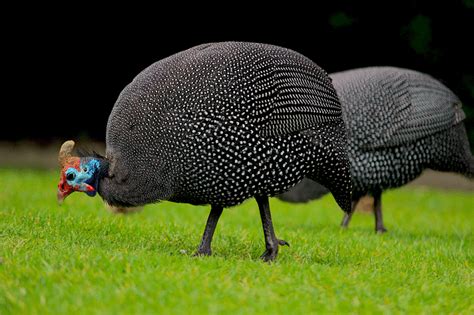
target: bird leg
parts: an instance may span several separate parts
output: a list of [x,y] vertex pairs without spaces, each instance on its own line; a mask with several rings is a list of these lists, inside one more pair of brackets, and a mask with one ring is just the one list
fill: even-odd
[[341,227],[346,228],[347,228],[349,224],[353,214],[355,211],[357,205],[360,199],[355,199],[357,200],[353,200],[351,206],[351,212],[349,213],[345,213],[343,219],[341,223]]
[[382,214],[381,203],[381,192],[378,192],[374,194],[374,205],[375,225],[375,229],[377,233],[383,233],[387,231],[387,230],[384,226]]
[[255,198],[258,204],[262,223],[265,241],[266,251],[261,255],[261,259],[267,262],[272,261],[277,257],[279,245],[289,245],[286,241],[277,239],[274,230],[267,196],[257,196]]
[[223,207],[219,206],[211,206],[211,210],[207,222],[202,238],[201,242],[197,251],[193,256],[210,256],[212,252],[211,251],[211,244],[214,232],[216,228],[219,219],[223,211]]

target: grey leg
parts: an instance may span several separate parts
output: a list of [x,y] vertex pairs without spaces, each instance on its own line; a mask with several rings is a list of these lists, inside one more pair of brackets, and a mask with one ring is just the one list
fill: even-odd
[[273,261],[277,257],[279,245],[289,245],[286,241],[277,239],[274,230],[267,196],[257,196],[255,198],[258,204],[262,223],[265,241],[265,245],[266,249],[260,258],[266,261]]
[[387,231],[387,230],[384,226],[382,214],[381,197],[381,192],[379,192],[374,194],[374,205],[375,225],[375,229],[377,233],[383,233]]
[[349,224],[353,214],[355,211],[357,205],[360,199],[356,199],[358,200],[353,200],[351,206],[351,212],[349,213],[345,213],[343,219],[341,223],[341,227],[346,228],[347,228]]
[[195,254],[195,256],[210,256],[212,252],[211,251],[211,244],[214,233],[219,219],[222,213],[223,209],[221,206],[211,206],[211,211],[209,215],[199,248]]

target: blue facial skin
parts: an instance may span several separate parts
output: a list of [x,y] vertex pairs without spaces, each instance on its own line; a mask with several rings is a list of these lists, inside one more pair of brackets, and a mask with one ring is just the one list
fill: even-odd
[[[100,167],[100,162],[96,159],[85,160],[81,159],[80,167],[80,171],[72,167],[68,168],[65,173],[67,182],[69,185],[73,186],[75,190],[85,192],[87,195],[92,197],[96,195],[97,192],[98,180],[99,179],[97,175]],[[88,191],[85,183],[93,187],[95,191]]]

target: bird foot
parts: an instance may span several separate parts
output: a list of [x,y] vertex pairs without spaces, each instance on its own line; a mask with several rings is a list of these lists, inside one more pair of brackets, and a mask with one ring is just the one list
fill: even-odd
[[[278,254],[278,246],[274,246],[276,247],[270,247],[266,249],[264,253],[260,256],[261,259],[266,262],[270,262],[275,260]],[[277,239],[277,242],[279,246],[290,246],[288,242],[284,241],[286,240]]]
[[383,227],[377,227],[376,229],[376,233],[378,234],[382,234],[387,232],[387,229],[386,228],[382,226]]
[[212,252],[210,248],[206,249],[203,249],[199,248],[193,255],[193,257],[207,256],[211,256]]
[[278,247],[274,248],[267,248],[263,254],[260,257],[263,261],[268,262],[274,261],[276,259],[278,252]]

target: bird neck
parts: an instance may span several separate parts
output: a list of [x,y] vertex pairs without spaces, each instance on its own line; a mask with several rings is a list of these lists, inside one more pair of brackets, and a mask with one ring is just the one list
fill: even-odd
[[126,177],[122,177],[112,170],[115,166],[111,166],[110,160],[106,158],[99,159],[100,166],[98,170],[97,177],[97,192],[108,205],[113,206],[129,207],[135,205],[128,201],[129,198],[128,193],[128,186],[124,182]]
[[109,163],[107,159],[102,157],[96,157],[91,157],[91,161],[94,161],[95,168],[96,167],[93,175],[87,183],[87,184],[91,185],[94,189],[95,190],[93,194],[89,194],[89,196],[94,196],[96,192],[98,192],[99,187],[102,179],[108,176],[109,167]]
[[98,159],[100,164],[98,171],[98,179],[99,181],[105,177],[108,177],[109,175],[109,161],[105,158],[100,158]]

